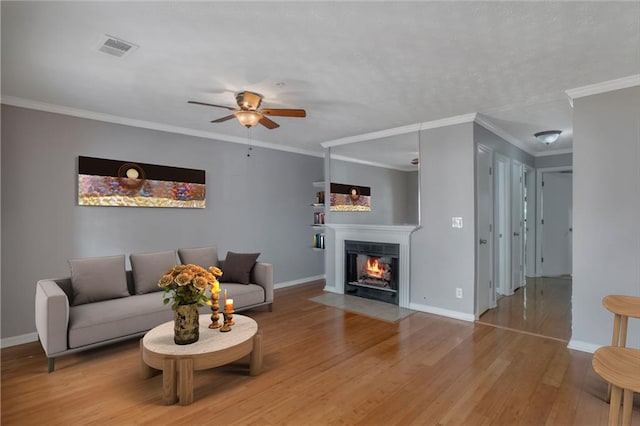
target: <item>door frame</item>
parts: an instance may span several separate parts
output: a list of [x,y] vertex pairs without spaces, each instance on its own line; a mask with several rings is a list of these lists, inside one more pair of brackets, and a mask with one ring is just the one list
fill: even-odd
[[[476,185],[475,191],[476,201],[476,206],[478,205],[477,198],[479,194],[478,186],[479,186],[477,169],[478,159],[478,151],[483,151],[489,155],[489,183],[488,188],[489,204],[490,234],[488,238],[489,264],[489,275],[490,283],[488,292],[489,296],[488,310],[497,307],[495,281],[494,258],[494,240],[493,235],[495,234],[494,219],[494,157],[494,149],[482,144],[477,144],[475,152],[476,156],[475,163],[476,171],[475,175]],[[476,254],[475,259],[476,274],[474,310],[476,319],[485,311],[479,312],[480,277],[479,246],[480,233],[479,232],[479,210],[476,210],[475,243]]]
[[[513,294],[511,287],[511,239],[510,235],[511,221],[511,159],[505,155],[495,152],[493,161],[494,173],[494,267],[494,271],[502,271],[500,285],[501,295],[507,296]],[[499,219],[499,215],[501,211],[504,219],[503,252],[504,257],[500,255]],[[499,192],[500,177],[497,171],[499,162],[504,164],[504,173],[502,177],[503,191],[503,199],[500,199],[501,190]],[[494,272],[494,287],[497,291],[498,287],[498,283],[496,279],[497,274]]]
[[[511,201],[510,205],[511,223],[510,231],[511,251],[511,261],[510,292],[512,293],[525,284],[524,279],[525,262],[524,255],[524,172],[524,164],[517,159],[511,159],[511,178],[510,183]],[[518,244],[515,243],[516,232],[518,235]],[[516,255],[520,262],[516,264],[515,260]]]
[[553,172],[573,171],[573,165],[567,165],[569,166],[564,166],[541,168],[536,169],[536,225],[535,229],[536,235],[536,260],[535,264],[536,268],[536,277],[542,276],[543,271],[541,262],[542,254],[542,222],[543,194],[542,179],[544,173]]
[[525,281],[527,276],[536,276],[536,266],[535,262],[536,256],[536,234],[537,224],[536,217],[537,213],[536,180],[535,168],[524,164],[524,171],[526,194],[526,204],[525,227],[524,231],[525,235],[525,257],[524,261],[525,269]]

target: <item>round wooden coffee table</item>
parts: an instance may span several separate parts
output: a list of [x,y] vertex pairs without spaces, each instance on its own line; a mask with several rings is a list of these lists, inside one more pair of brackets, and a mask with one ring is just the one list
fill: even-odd
[[256,322],[248,317],[236,314],[232,317],[235,324],[230,332],[222,332],[218,329],[209,329],[210,315],[199,315],[199,341],[186,345],[178,345],[174,343],[174,322],[170,321],[160,325],[147,332],[140,342],[141,362],[141,377],[147,379],[161,371],[163,375],[163,401],[168,405],[175,404],[179,400],[180,405],[187,405],[193,403],[193,371],[207,369],[227,364],[250,354],[250,376],[259,375],[262,369],[262,337]]

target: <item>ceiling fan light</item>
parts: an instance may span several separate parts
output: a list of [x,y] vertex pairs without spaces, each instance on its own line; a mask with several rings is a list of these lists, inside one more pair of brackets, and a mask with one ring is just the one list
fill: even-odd
[[546,144],[550,144],[556,141],[559,137],[562,132],[558,130],[552,130],[548,131],[544,131],[536,133],[534,135],[539,141],[544,143]]
[[234,112],[234,114],[240,123],[245,127],[250,128],[256,126],[263,117],[263,116],[260,112],[251,110],[243,110]]

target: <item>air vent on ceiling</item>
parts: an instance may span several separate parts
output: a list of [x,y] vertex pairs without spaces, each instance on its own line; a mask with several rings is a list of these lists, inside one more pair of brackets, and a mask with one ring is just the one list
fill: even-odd
[[138,46],[134,44],[118,38],[109,35],[105,35],[101,40],[98,49],[99,51],[118,57],[123,57],[128,55],[138,48]]

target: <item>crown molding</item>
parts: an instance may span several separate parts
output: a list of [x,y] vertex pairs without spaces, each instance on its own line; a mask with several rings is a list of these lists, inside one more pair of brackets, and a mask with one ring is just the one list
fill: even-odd
[[254,146],[270,149],[317,157],[324,157],[324,152],[317,152],[258,140],[227,135],[214,132],[203,131],[153,122],[128,118],[86,110],[52,104],[16,97],[3,95],[0,101],[2,104],[60,114],[140,128],[203,138],[207,139],[241,144],[245,145],[249,143]]
[[332,159],[338,160],[370,166],[373,166],[387,169],[403,171],[404,172],[416,171],[419,169],[416,167],[413,168],[409,167],[404,168],[402,167],[395,167],[387,164],[379,163],[371,161],[363,160],[355,158],[342,155],[331,154],[330,158]]
[[476,113],[457,116],[399,127],[373,132],[332,140],[323,142],[320,144],[323,148],[327,148],[359,142],[377,139],[403,134],[415,132],[422,130],[444,127],[464,123],[473,122],[476,117]]
[[617,79],[567,90],[565,92],[569,98],[571,103],[574,99],[608,92],[640,85],[640,74],[633,75]]
[[482,115],[478,114],[475,120],[475,122],[491,132],[499,136],[504,139],[508,142],[517,147],[521,149],[532,156],[536,156],[537,153],[534,151],[524,143],[509,133],[482,117]]
[[541,152],[537,152],[534,157],[540,157],[558,155],[569,154],[573,154],[573,149],[556,149],[558,150],[553,150]]

